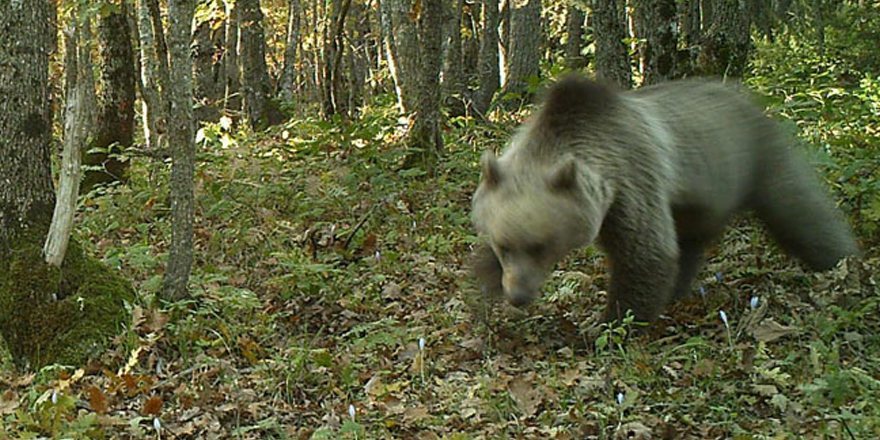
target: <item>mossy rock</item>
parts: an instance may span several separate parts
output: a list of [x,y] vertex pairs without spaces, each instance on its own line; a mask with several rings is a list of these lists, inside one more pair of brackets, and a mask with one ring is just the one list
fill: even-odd
[[134,301],[135,295],[130,283],[95,259],[87,255],[77,243],[71,241],[62,268],[47,265],[43,259],[41,241],[22,239],[6,260],[0,262],[0,330],[18,367],[38,368],[49,364],[80,365],[99,354],[129,319],[125,304]]

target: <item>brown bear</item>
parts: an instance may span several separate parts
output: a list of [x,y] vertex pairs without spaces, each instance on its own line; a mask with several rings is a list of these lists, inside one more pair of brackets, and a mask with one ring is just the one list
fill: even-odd
[[638,321],[652,321],[669,302],[686,296],[700,265],[702,250],[721,234],[733,216],[747,210],[754,211],[780,245],[815,270],[829,269],[845,256],[859,253],[853,234],[807,163],[791,147],[793,143],[783,130],[737,88],[709,80],[686,80],[670,82],[633,91],[619,92],[574,74],[549,87],[542,107],[518,130],[500,159],[487,151],[482,160],[482,180],[473,198],[472,221],[486,242],[478,250],[475,272],[484,289],[501,292],[514,305],[526,305],[539,291],[549,271],[572,250],[595,242],[607,252],[611,265],[611,283],[604,321],[617,320],[630,309]]

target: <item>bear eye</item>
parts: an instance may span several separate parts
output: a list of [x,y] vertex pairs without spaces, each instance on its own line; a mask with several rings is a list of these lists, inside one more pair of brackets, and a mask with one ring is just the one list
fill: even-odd
[[535,257],[539,256],[544,253],[545,247],[544,243],[536,243],[529,245],[526,249],[526,251],[530,256]]

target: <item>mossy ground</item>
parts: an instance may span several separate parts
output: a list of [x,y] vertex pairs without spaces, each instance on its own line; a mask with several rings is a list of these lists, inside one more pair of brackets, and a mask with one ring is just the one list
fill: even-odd
[[60,268],[44,264],[41,241],[22,236],[9,259],[0,264],[0,316],[6,317],[0,324],[0,328],[12,356],[22,366],[37,368],[50,364],[81,365],[104,349],[110,340],[119,333],[128,316],[127,305],[134,301],[134,292],[129,282],[97,260],[85,254],[77,242],[71,242],[64,262]]

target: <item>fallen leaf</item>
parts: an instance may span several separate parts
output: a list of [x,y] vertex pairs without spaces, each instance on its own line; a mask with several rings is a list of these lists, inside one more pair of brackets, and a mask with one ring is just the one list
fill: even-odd
[[407,408],[404,412],[404,421],[408,423],[416,422],[423,419],[430,417],[427,408],[422,405],[419,406]]
[[19,398],[18,394],[12,390],[8,390],[0,396],[0,416],[12,414],[20,405]]
[[535,377],[532,373],[531,375],[521,376],[514,378],[508,385],[509,392],[526,418],[533,416],[544,399],[541,391],[537,386],[535,382]]
[[650,428],[639,422],[630,422],[621,426],[616,433],[615,438],[621,440],[650,440],[653,438]]
[[753,328],[752,331],[753,336],[759,341],[764,342],[769,342],[791,334],[795,333],[799,330],[794,327],[783,326],[771,318],[768,318]]
[[161,409],[163,403],[161,397],[155,395],[144,403],[143,413],[147,415],[158,416]]
[[99,414],[105,414],[108,408],[106,400],[106,397],[102,391],[95,386],[91,386],[88,390],[90,406],[91,406],[92,410]]

